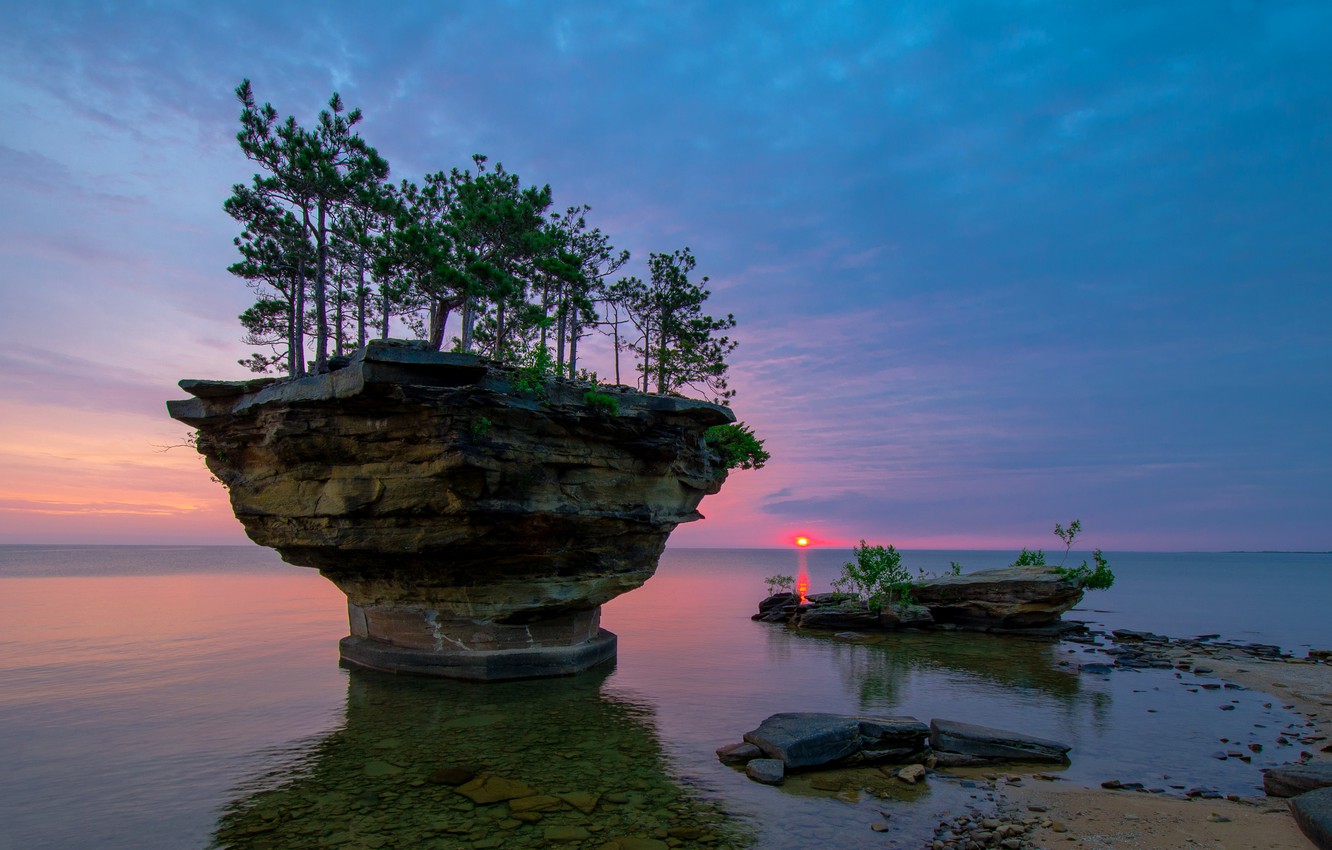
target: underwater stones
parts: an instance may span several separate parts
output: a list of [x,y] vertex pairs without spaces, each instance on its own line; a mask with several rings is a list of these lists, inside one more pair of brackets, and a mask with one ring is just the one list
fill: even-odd
[[645,837],[618,837],[612,839],[599,847],[598,850],[669,850],[669,846],[666,841]]
[[510,811],[514,813],[525,812],[534,812],[541,813],[559,811],[565,807],[564,801],[556,796],[538,794],[530,796],[516,798],[508,800]]
[[930,722],[930,744],[936,752],[954,753],[990,761],[1064,763],[1068,761],[1067,753],[1072,747],[1057,742],[1015,732],[948,720],[935,719]]
[[366,763],[363,768],[363,772],[366,777],[376,778],[400,774],[403,772],[403,768],[382,760],[371,760]]
[[601,795],[583,791],[577,791],[554,795],[575,809],[584,814],[590,814],[595,810],[601,798]]
[[678,524],[699,519],[698,504],[723,484],[727,469],[702,437],[707,428],[735,420],[727,408],[684,398],[615,391],[620,413],[611,417],[586,406],[587,384],[553,379],[536,393],[514,389],[511,371],[470,355],[433,352],[411,344],[376,340],[357,352],[345,368],[288,381],[233,382],[185,381],[180,386],[196,397],[167,403],[170,416],[197,429],[197,448],[229,492],[233,511],[253,541],[277,550],[288,563],[318,569],[348,595],[350,636],[341,643],[342,659],[351,666],[428,675],[487,680],[571,674],[615,657],[615,637],[598,626],[599,605],[640,585],[653,574],[668,536]]
[[426,778],[427,782],[438,784],[453,786],[463,785],[476,777],[476,771],[468,768],[456,767],[444,767],[431,772]]
[[487,804],[534,796],[538,793],[524,782],[487,774],[482,774],[469,782],[457,787],[455,791],[477,804]]

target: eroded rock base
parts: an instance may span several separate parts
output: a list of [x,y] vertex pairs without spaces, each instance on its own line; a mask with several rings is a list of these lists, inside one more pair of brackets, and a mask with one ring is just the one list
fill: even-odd
[[340,641],[341,662],[347,666],[401,674],[443,677],[485,682],[572,675],[613,660],[616,655],[617,637],[606,629],[599,629],[591,639],[574,645],[541,646],[513,649],[471,650],[439,650],[397,646],[365,637],[349,636]]

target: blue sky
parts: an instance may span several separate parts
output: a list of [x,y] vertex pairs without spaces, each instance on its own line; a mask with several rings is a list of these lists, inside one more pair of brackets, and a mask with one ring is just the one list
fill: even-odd
[[648,253],[691,246],[712,285],[714,310],[738,317],[734,408],[766,438],[775,460],[763,471],[738,473],[673,540],[682,545],[780,545],[799,531],[831,546],[862,538],[908,546],[1049,545],[1054,522],[1082,518],[1088,545],[1126,549],[1332,548],[1332,454],[1326,423],[1332,408],[1332,6],[1325,3],[403,3],[377,11],[346,3],[0,3],[0,184],[9,203],[0,208],[0,332],[0,542],[243,540],[221,494],[187,452],[157,452],[180,435],[162,407],[180,376],[241,377],[238,315],[250,293],[227,273],[236,226],[220,209],[230,187],[255,171],[237,150],[235,84],[249,76],[259,98],[309,123],[334,90],[366,113],[361,132],[391,163],[395,180],[454,167],[483,152],[532,183],[551,183],[558,205],[590,203],[593,221],[643,264]]

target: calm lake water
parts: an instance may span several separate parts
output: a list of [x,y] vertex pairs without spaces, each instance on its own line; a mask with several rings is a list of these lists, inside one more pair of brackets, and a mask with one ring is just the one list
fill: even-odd
[[[910,789],[871,770],[843,778],[841,791],[816,775],[796,778],[779,788],[760,786],[718,763],[712,752],[778,711],[822,711],[938,717],[1023,730],[1073,745],[1065,780],[1091,785],[1107,778],[1253,794],[1260,768],[1295,756],[1273,741],[1300,718],[1250,692],[1189,690],[1194,675],[1159,669],[1080,676],[1075,664],[1095,658],[1084,647],[973,635],[901,635],[854,644],[749,621],[768,575],[808,567],[813,591],[824,589],[849,551],[669,550],[655,579],[604,607],[603,624],[619,635],[619,660],[614,666],[569,679],[480,685],[351,672],[338,667],[337,640],[347,632],[344,597],[315,571],[289,566],[258,547],[94,547],[2,546],[0,567],[0,850],[40,848],[340,847],[540,847],[548,827],[583,829],[589,838],[563,846],[593,848],[616,836],[685,835],[687,847],[918,846],[943,813],[961,811],[981,793],[953,780]],[[1277,643],[1296,653],[1332,646],[1324,605],[1332,595],[1332,555],[1107,553],[1119,581],[1069,616],[1102,626]],[[447,766],[481,767],[544,792],[602,795],[593,811],[547,813],[538,824],[515,819],[506,805],[475,807],[427,775]],[[1014,552],[906,552],[907,564],[939,572],[955,559],[971,570],[1005,564]],[[1212,759],[1222,738],[1266,745],[1253,764]],[[887,836],[868,830],[884,811],[892,815]]]

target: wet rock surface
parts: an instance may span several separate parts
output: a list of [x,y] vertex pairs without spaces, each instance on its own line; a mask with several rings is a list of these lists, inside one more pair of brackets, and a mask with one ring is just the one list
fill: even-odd
[[1332,761],[1323,761],[1318,763],[1302,764],[1293,764],[1269,769],[1264,772],[1263,783],[1265,792],[1270,796],[1281,797],[1291,797],[1322,788],[1332,787]]
[[727,472],[702,438],[706,428],[735,420],[730,410],[704,402],[614,390],[620,411],[613,416],[585,404],[586,384],[554,380],[531,392],[514,388],[513,372],[469,355],[432,352],[398,341],[373,341],[340,370],[290,381],[183,381],[181,387],[197,397],[167,403],[171,416],[198,429],[197,446],[213,474],[227,486],[235,514],[254,542],[276,549],[288,563],[317,568],[348,595],[351,637],[343,645],[344,661],[381,669],[484,679],[569,673],[614,657],[614,638],[599,628],[599,605],[642,584],[653,574],[668,536],[678,524],[700,518],[698,503],[721,487]]
[[928,725],[912,717],[868,717],[815,713],[781,713],[766,718],[758,728],[744,735],[744,742],[717,748],[717,757],[725,764],[739,767],[766,760],[781,763],[786,772],[882,764],[884,773],[910,785],[926,779],[926,766],[942,768],[987,765],[1008,762],[1067,763],[1070,746],[1020,733],[946,720],[935,719]]
[[1289,803],[1291,812],[1302,832],[1321,850],[1332,850],[1332,788],[1324,788],[1319,790],[1311,791],[1292,798]]
[[1068,761],[1069,745],[1020,733],[954,721],[935,719],[930,724],[930,744],[936,750],[993,761],[1052,763],[1064,763]]
[[923,753],[926,748],[929,729],[924,723],[909,717],[874,718],[814,713],[785,713],[770,716],[756,729],[744,735],[744,741],[758,748],[766,757],[782,762],[787,770],[798,770],[839,765],[904,760]]

